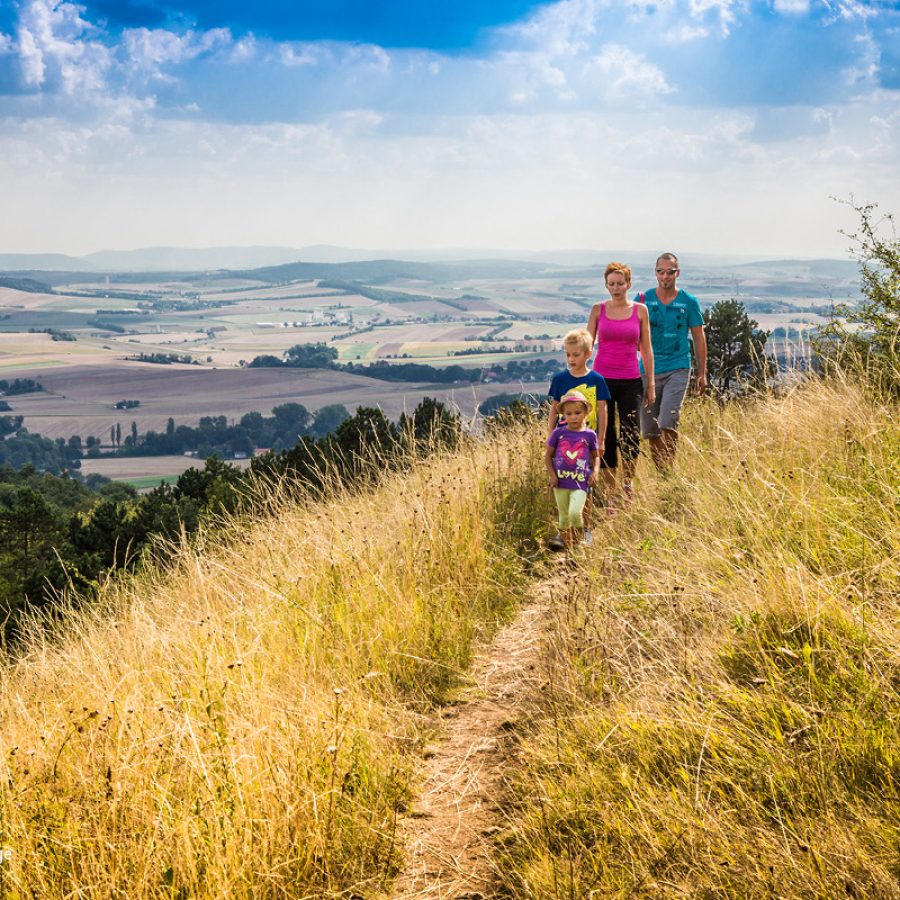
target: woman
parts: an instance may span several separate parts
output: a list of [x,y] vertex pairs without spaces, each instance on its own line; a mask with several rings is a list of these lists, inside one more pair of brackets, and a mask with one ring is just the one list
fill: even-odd
[[[628,299],[627,292],[631,285],[631,268],[623,263],[611,262],[606,268],[604,277],[610,300],[593,305],[587,327],[595,342],[593,369],[603,376],[606,381],[612,398],[608,404],[608,414],[601,468],[606,489],[608,509],[613,510],[617,493],[616,471],[620,455],[622,462],[621,494],[627,503],[634,497],[633,479],[640,442],[638,410],[642,400],[648,408],[655,400],[653,355],[651,345],[648,313],[645,307]],[[645,393],[638,363],[639,352],[648,385]]]

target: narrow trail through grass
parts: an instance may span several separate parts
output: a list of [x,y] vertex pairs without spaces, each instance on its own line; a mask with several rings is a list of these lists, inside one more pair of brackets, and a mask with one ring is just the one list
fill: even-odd
[[403,827],[407,864],[390,891],[391,898],[445,898],[449,900],[472,900],[493,896],[499,882],[492,837],[504,828],[504,817],[499,803],[506,793],[506,781],[515,762],[518,733],[541,680],[540,654],[549,620],[550,586],[545,583],[536,586],[513,620],[476,654],[471,671],[471,683],[461,694],[458,702],[439,711],[435,723],[440,742],[426,753],[423,789]]
[[300,502],[275,496],[267,513],[202,535],[162,566],[107,583],[93,603],[72,606],[51,635],[35,628],[17,656],[0,663],[0,851],[0,898],[240,900],[469,898],[739,898],[900,900],[900,429],[896,406],[877,402],[851,384],[823,380],[739,404],[692,403],[675,470],[664,478],[642,464],[636,503],[594,528],[594,543],[562,577],[538,549],[551,519],[537,429],[505,432],[374,480],[365,490]]

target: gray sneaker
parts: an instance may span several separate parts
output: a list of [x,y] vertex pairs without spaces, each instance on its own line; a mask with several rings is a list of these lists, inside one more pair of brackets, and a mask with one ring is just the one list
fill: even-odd
[[561,532],[558,532],[548,540],[548,549],[555,551],[561,551],[565,550],[565,544]]
[[593,537],[591,529],[584,529],[583,536],[581,542],[584,545],[588,546],[592,545],[593,541]]

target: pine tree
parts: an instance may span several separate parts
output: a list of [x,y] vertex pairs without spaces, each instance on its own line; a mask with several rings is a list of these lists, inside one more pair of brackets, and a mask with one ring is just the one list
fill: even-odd
[[705,329],[708,351],[708,369],[710,386],[722,394],[728,394],[739,384],[762,384],[774,371],[774,361],[764,353],[769,333],[760,329],[757,322],[749,317],[743,304],[735,298],[718,302],[704,313]]

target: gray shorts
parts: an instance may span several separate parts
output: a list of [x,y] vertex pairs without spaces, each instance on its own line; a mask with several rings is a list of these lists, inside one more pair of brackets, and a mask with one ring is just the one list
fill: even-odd
[[[640,410],[641,433],[644,438],[660,437],[661,430],[677,431],[683,401],[687,391],[690,377],[690,368],[683,368],[655,374],[655,386],[656,396],[654,404],[649,410],[641,403]],[[642,377],[646,388],[646,376]]]

